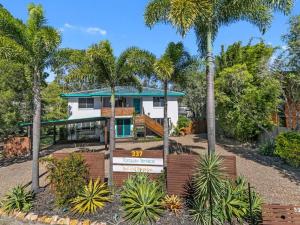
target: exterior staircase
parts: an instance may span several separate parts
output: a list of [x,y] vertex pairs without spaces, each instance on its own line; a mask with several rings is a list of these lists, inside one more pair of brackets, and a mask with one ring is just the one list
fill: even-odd
[[143,129],[147,128],[159,136],[162,137],[164,133],[164,130],[162,125],[153,119],[146,115],[139,115],[135,116],[135,127],[138,128],[142,127]]

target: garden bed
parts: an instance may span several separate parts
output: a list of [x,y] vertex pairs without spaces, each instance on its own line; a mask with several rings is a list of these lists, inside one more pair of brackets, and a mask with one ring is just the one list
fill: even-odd
[[[108,225],[112,224],[127,225],[131,225],[131,222],[125,222],[122,218],[123,213],[121,209],[119,195],[115,194],[114,200],[110,203],[106,203],[105,207],[94,214],[90,215],[85,215],[81,217],[71,212],[67,209],[59,209],[55,204],[55,198],[54,194],[50,190],[50,188],[47,188],[42,191],[36,195],[32,212],[39,215],[45,215],[50,216],[57,215],[60,217],[67,217],[79,219],[83,220],[84,219],[88,219],[92,221],[106,222]],[[165,211],[165,213],[156,224],[181,225],[193,225],[194,223],[190,221],[186,210],[182,210],[184,211],[177,216],[173,213]]]

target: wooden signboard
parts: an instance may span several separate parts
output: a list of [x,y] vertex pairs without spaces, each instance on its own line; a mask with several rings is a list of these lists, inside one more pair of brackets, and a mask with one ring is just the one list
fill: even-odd
[[299,225],[300,223],[300,205],[296,206],[290,205],[283,206],[285,205],[271,204],[264,204],[262,208],[262,213],[263,225],[285,225],[289,224],[291,225],[295,224]]
[[[186,194],[186,190],[185,186],[191,178],[194,173],[199,159],[199,155],[193,154],[182,154],[178,155],[168,155],[167,166],[167,190],[169,194],[182,195]],[[236,179],[237,174],[236,171],[236,160],[235,156],[221,156],[222,160],[223,158],[222,166],[224,169],[224,173],[231,179]]]
[[148,173],[150,177],[157,177],[163,170],[163,150],[130,150],[132,151],[126,150],[114,150],[113,153],[113,179],[114,185],[118,186],[122,186],[123,182],[132,174],[137,172],[141,172]]

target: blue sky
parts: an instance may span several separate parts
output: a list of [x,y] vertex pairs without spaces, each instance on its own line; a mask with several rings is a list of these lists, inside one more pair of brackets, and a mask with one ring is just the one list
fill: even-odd
[[[27,6],[30,2],[39,3],[43,5],[49,25],[53,26],[61,30],[62,36],[62,42],[61,47],[66,47],[83,49],[95,43],[105,39],[111,40],[116,56],[126,48],[132,46],[137,46],[151,51],[158,56],[162,54],[169,41],[183,41],[187,49],[193,54],[197,54],[197,49],[195,37],[192,32],[183,39],[178,35],[174,29],[167,25],[157,25],[151,30],[144,25],[143,15],[147,0],[86,0],[82,1],[78,0],[41,0],[37,1],[19,0],[6,0],[1,2],[14,16],[26,21],[27,16]],[[288,17],[276,12],[271,28],[263,35],[260,34],[257,28],[246,22],[239,22],[229,26],[221,28],[214,44],[214,50],[215,54],[219,53],[221,44],[227,46],[239,40],[246,44],[251,37],[262,37],[266,42],[275,46],[283,46],[281,36],[288,30]],[[300,0],[296,0],[292,15],[300,14]]]

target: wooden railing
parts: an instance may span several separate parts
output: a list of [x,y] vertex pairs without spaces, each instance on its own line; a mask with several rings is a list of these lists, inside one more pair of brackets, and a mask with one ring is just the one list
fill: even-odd
[[[134,113],[134,108],[132,107],[116,107],[115,110],[115,116],[132,116]],[[101,116],[104,117],[111,117],[111,108],[109,107],[105,107],[101,109]]]
[[163,136],[163,126],[159,123],[153,119],[146,115],[139,115],[135,117],[135,125],[143,125],[147,127],[149,129],[155,133],[160,136]]

